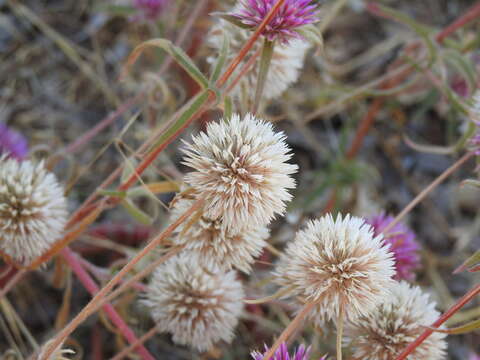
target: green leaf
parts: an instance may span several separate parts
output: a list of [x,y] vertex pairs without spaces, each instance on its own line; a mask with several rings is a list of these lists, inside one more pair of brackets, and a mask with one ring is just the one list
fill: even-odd
[[231,119],[232,113],[232,107],[233,109],[232,101],[231,97],[227,95],[224,99],[224,119],[225,121],[229,121]]
[[185,106],[186,108],[181,114],[178,118],[160,137],[154,145],[153,149],[163,145],[165,141],[169,139],[187,123],[190,119],[207,101],[212,90],[211,89],[207,89],[197,95]]
[[125,160],[125,165],[123,169],[121,177],[121,181],[122,183],[132,176],[135,170],[137,165],[138,165],[138,162],[135,158],[131,157],[130,157]]
[[127,74],[130,67],[138,58],[147,47],[158,47],[162,49],[172,56],[177,63],[199,84],[202,89],[207,89],[209,84],[208,80],[201,72],[186,53],[180,48],[174,45],[170,40],[164,39],[152,39],[137,46],[132,52],[128,58],[124,69],[122,73],[122,78]]
[[114,197],[121,198],[125,198],[127,194],[125,191],[107,190],[99,190],[98,193],[103,196]]
[[234,16],[228,13],[220,12],[214,12],[209,14],[212,16],[218,17],[238,27],[245,29],[253,29],[253,26],[245,24],[237,17]]
[[210,80],[211,84],[215,84],[220,76],[226,60],[228,54],[230,42],[230,39],[226,32],[224,32],[223,35],[222,47],[221,47],[219,55],[217,60],[214,66],[212,74]]
[[475,268],[480,264],[480,250],[478,250],[461,265],[456,269],[455,269],[453,273],[456,274],[464,271],[468,269],[472,270],[472,267],[475,271],[479,271]]
[[480,328],[480,319],[473,321],[461,326],[453,328],[445,329],[431,328],[433,331],[438,332],[444,333],[452,335],[455,335],[468,333],[476,330]]
[[115,15],[127,16],[132,14],[136,12],[135,8],[131,6],[114,5],[108,4],[99,4],[96,6],[94,6],[94,11],[97,12],[106,12],[110,14]]
[[121,204],[128,213],[137,221],[142,224],[146,225],[150,225],[153,223],[153,219],[148,215],[137,207],[130,199],[125,198],[121,202]]

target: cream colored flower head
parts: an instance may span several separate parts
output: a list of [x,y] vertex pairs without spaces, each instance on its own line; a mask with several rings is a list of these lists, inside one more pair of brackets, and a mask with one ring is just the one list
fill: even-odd
[[[309,43],[300,39],[292,39],[288,44],[284,44],[277,42],[275,46],[265,85],[263,96],[266,100],[277,98],[289,87],[296,82],[304,65],[304,62],[307,51],[310,47]],[[215,25],[209,34],[208,41],[209,45],[215,50],[220,51],[225,33],[229,39],[230,50],[227,56],[226,63],[229,63],[236,55],[251,36],[251,32],[222,20]],[[253,65],[250,71],[244,75],[242,79],[233,90],[232,94],[238,96],[243,92],[252,97],[256,86],[259,68],[260,56],[257,56],[257,60]],[[257,41],[250,52],[253,55],[261,50],[261,41]],[[234,76],[238,73],[243,64],[242,62]],[[213,62],[213,58],[209,61]]]
[[184,163],[194,170],[185,175],[185,182],[201,197],[205,198],[204,216],[213,220],[221,220],[223,226],[234,234],[246,228],[252,228],[268,224],[276,214],[284,214],[286,203],[292,197],[288,190],[295,187],[295,181],[290,175],[296,172],[298,166],[287,163],[292,156],[289,148],[285,141],[285,135],[281,132],[275,132],[271,124],[257,118],[251,114],[247,114],[243,120],[235,113],[228,122],[208,123],[207,130],[192,138],[192,144],[187,144]]
[[[356,358],[374,360],[393,360],[412,342],[425,330],[424,326],[429,326],[437,320],[440,314],[435,309],[435,303],[430,300],[428,294],[423,293],[419,287],[410,285],[403,281],[394,285],[391,289],[391,296],[383,297],[376,310],[365,316],[360,317],[357,321],[346,328],[346,335],[350,340]],[[414,350],[407,360],[440,360],[446,358],[446,348],[445,333],[435,332]]]
[[[261,254],[263,249],[267,244],[266,240],[269,236],[269,231],[267,227],[262,225],[257,227],[248,228],[238,233],[233,233],[226,229],[222,224],[222,220],[213,220],[201,215],[194,223],[185,222],[176,229],[177,235],[171,239],[176,244],[186,244],[184,252],[193,253],[198,256],[200,264],[210,267],[217,267],[223,271],[227,271],[235,268],[246,273],[251,273],[251,266],[255,259]],[[193,205],[195,199],[179,195],[172,201],[171,218],[171,222],[175,221]]]
[[308,223],[306,228],[298,232],[294,241],[287,246],[276,270],[277,282],[286,290],[290,290],[289,294],[297,296],[301,302],[317,302],[315,314],[323,320],[337,319],[341,309],[346,319],[353,320],[359,316],[367,314],[374,309],[379,300],[389,295],[388,289],[393,283],[392,277],[395,273],[393,256],[382,243],[382,235],[374,237],[373,229],[360,218],[338,215],[336,221],[330,214],[319,219]]
[[175,344],[188,345],[199,351],[204,351],[209,349],[217,342],[222,340],[228,342],[232,340],[237,323],[243,308],[244,293],[241,283],[236,278],[235,272],[224,273],[212,268],[204,268],[195,260],[194,256],[183,253],[163,264],[156,269],[150,281],[144,304],[148,306],[152,316],[160,331],[171,333]]
[[45,169],[43,163],[35,164],[29,161],[20,161],[2,156],[0,160],[0,250],[17,262],[27,265],[34,259],[47,251],[62,234],[67,218],[67,207],[62,186],[57,182],[56,177]]

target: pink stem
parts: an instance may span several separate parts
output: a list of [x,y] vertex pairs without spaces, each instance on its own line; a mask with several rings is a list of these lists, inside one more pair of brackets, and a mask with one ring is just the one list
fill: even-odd
[[[77,254],[72,251],[69,247],[66,247],[60,251],[62,255],[67,262],[79,280],[91,295],[95,295],[99,290],[98,286],[82,266],[78,258]],[[117,312],[112,305],[108,303],[103,306],[103,309],[113,323],[128,341],[132,344],[138,342],[138,339],[133,331],[128,326]],[[154,360],[155,359],[142,344],[137,347],[137,352],[141,355],[143,359]]]

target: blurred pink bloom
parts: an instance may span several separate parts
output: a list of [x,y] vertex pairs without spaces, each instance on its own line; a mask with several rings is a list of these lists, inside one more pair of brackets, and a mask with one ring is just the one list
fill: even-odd
[[28,144],[26,139],[23,135],[18,132],[11,129],[6,125],[4,123],[0,123],[0,153],[7,153],[13,158],[19,160],[23,160],[27,156],[28,152]]
[[140,19],[153,21],[157,19],[160,15],[164,9],[166,4],[167,4],[167,0],[134,0],[134,4],[135,8],[141,12],[141,15],[134,17],[135,21]]
[[[396,271],[395,280],[415,280],[415,274],[414,270],[420,267],[419,246],[415,239],[415,233],[402,223],[398,223],[384,235],[384,241],[388,244],[390,244],[390,250],[394,255]],[[379,234],[395,219],[391,216],[388,216],[384,214],[379,214],[365,221],[374,228],[375,235]]]

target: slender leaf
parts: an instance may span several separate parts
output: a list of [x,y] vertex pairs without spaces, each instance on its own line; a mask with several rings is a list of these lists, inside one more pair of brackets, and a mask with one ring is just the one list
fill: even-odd
[[476,252],[454,271],[455,274],[458,273],[462,272],[468,269],[474,268],[480,264],[480,250],[477,250]]
[[148,215],[137,207],[130,199],[125,198],[121,202],[121,204],[128,213],[137,221],[142,224],[146,225],[150,225],[153,223],[153,219]]
[[207,88],[209,83],[208,80],[201,72],[186,53],[180,48],[176,46],[170,41],[166,39],[152,39],[137,46],[132,52],[127,60],[125,67],[122,73],[123,78],[128,72],[131,65],[136,62],[136,61],[146,48],[151,47],[158,47],[162,49],[172,56],[176,61],[203,89]]
[[445,334],[455,335],[469,333],[476,330],[480,328],[480,319],[473,321],[461,326],[453,328],[448,329],[444,329],[432,328],[431,329],[436,332],[447,333]]
[[214,66],[212,74],[210,80],[211,84],[215,84],[221,74],[221,72],[225,64],[228,53],[229,52],[230,40],[229,36],[224,31],[223,35],[222,46],[217,60]]

